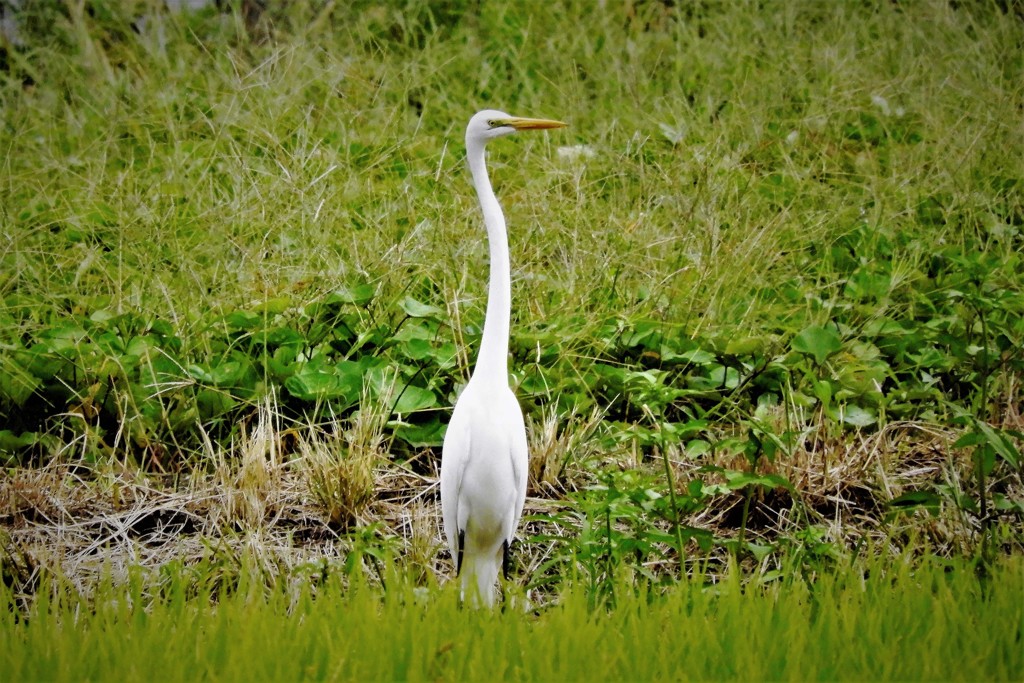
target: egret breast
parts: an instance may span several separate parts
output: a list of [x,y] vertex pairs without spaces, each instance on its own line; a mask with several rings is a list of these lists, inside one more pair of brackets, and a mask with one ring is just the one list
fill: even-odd
[[466,468],[461,488],[460,513],[466,514],[466,539],[467,550],[474,546],[482,550],[498,547],[511,531],[511,525],[515,515],[516,493],[516,484],[509,447],[508,438],[494,438],[492,433],[489,438],[475,438],[473,445],[473,451]]

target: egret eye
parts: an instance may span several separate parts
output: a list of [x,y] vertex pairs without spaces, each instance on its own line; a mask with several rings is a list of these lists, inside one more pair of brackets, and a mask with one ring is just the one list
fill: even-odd
[[498,120],[492,119],[487,122],[489,126],[489,127],[493,128],[497,127],[501,124]]

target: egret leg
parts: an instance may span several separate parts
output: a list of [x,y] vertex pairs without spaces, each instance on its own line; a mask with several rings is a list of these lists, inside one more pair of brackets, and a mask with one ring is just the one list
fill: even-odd
[[457,578],[461,573],[461,569],[463,562],[464,550],[465,530],[460,530],[458,536],[457,566]]

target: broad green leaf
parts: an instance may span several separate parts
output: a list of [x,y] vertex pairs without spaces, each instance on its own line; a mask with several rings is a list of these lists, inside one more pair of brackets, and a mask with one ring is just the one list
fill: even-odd
[[447,342],[442,344],[434,350],[434,363],[441,369],[448,369],[454,366],[457,361],[457,349],[454,343]]
[[120,335],[112,330],[101,334],[95,338],[95,345],[101,350],[109,354],[118,355],[125,353],[125,346],[124,341]]
[[940,497],[935,492],[918,490],[907,492],[889,501],[890,508],[901,510],[912,510],[918,508],[925,508],[933,515],[938,512],[941,501]]
[[392,427],[395,437],[415,448],[422,448],[437,447],[442,444],[447,425],[442,423],[439,418],[435,417],[422,424],[412,424],[404,422],[391,421],[387,424]]
[[198,415],[201,419],[206,420],[213,418],[225,413],[235,407],[236,402],[227,392],[210,389],[204,389],[196,393],[196,404]]
[[115,313],[107,309],[102,309],[94,311],[89,317],[89,320],[96,323],[105,323],[117,317]]
[[724,470],[722,473],[726,479],[728,488],[732,490],[740,489],[750,485],[762,486],[773,489],[776,488],[783,488],[792,491],[794,486],[785,478],[779,475],[771,474],[760,474],[731,470]]
[[344,362],[336,366],[317,366],[309,363],[285,381],[285,387],[292,396],[307,401],[341,401],[348,405],[353,405],[358,402],[362,389],[362,378],[361,371],[355,363]]
[[975,450],[974,457],[980,459],[983,471],[986,476],[991,474],[995,468],[996,456],[996,449],[989,443],[985,443]]
[[839,371],[837,378],[842,387],[855,396],[867,396],[870,400],[877,401],[881,394],[879,389],[885,381],[887,374],[887,367],[879,362],[864,364],[855,361],[843,366]]
[[437,397],[432,391],[410,384],[408,384],[403,387],[396,389],[397,400],[392,411],[397,414],[402,415],[426,409],[436,407],[437,405]]
[[292,306],[292,298],[285,296],[271,297],[265,301],[261,301],[254,305],[254,310],[261,315],[277,315],[285,312]]
[[774,546],[756,543],[751,541],[749,541],[744,544],[754,557],[756,561],[760,562],[774,550]]
[[42,336],[47,339],[54,340],[67,340],[76,343],[85,339],[88,337],[88,332],[80,326],[69,325],[49,329]]
[[777,581],[787,576],[786,572],[778,569],[770,570],[758,575],[757,579],[758,583],[762,585]]
[[247,371],[249,366],[248,361],[238,360],[229,360],[218,363],[212,367],[212,375],[215,385],[220,386],[228,386],[237,384]]
[[738,370],[736,368],[718,365],[713,367],[709,373],[709,379],[715,388],[723,387],[727,389],[734,389],[739,385],[740,377]]
[[710,352],[700,349],[692,349],[678,354],[663,343],[661,350],[662,359],[667,362],[672,361],[690,363],[697,365],[706,365],[716,361],[716,356]]
[[130,339],[125,348],[125,353],[131,355],[141,358],[146,357],[160,347],[151,336],[137,336]]
[[842,345],[840,337],[834,329],[818,326],[811,326],[804,329],[793,338],[791,345],[795,351],[812,356],[820,366],[830,356],[840,350]]
[[986,442],[986,436],[979,431],[972,430],[964,433],[953,443],[952,447],[956,449],[976,446]]
[[824,406],[828,407],[831,403],[833,394],[831,384],[826,380],[819,381],[812,381],[812,389],[815,396]]
[[726,345],[725,350],[726,354],[732,356],[748,356],[758,354],[763,351],[765,343],[762,338],[754,337],[739,337],[730,340]]
[[427,339],[413,338],[405,342],[401,347],[406,357],[412,360],[424,360],[432,357],[435,352],[433,345]]
[[260,345],[265,344],[272,347],[278,347],[286,345],[296,346],[300,346],[306,342],[301,334],[292,328],[284,326],[278,326],[262,331],[256,332],[253,336],[253,342]]
[[327,299],[329,303],[346,303],[358,306],[365,306],[371,302],[376,295],[377,287],[371,283],[365,283],[352,287],[342,287],[334,291]]
[[988,444],[999,456],[1014,468],[1019,468],[1021,461],[1021,454],[1006,433],[1000,430],[995,429],[988,424],[982,421],[977,421],[976,426],[984,435]]
[[169,337],[173,336],[174,330],[171,324],[162,320],[153,320],[150,325],[151,331],[157,334],[165,337]]
[[187,371],[192,378],[201,383],[218,387],[237,386],[252,366],[246,358],[238,360],[226,360],[208,364],[195,364],[187,366]]
[[367,367],[372,366],[374,363],[366,363],[359,361],[339,361],[334,367],[334,372],[348,384],[356,387],[357,392],[361,391],[364,375]]
[[30,446],[34,445],[39,442],[39,434],[32,432],[23,432],[20,434],[16,434],[10,430],[5,429],[0,431],[0,451],[9,452],[15,452]]
[[848,404],[843,410],[843,415],[842,419],[844,423],[857,427],[866,427],[877,423],[877,416],[874,411],[855,404]]
[[200,383],[210,385],[214,384],[214,381],[212,372],[207,366],[198,364],[191,364],[186,367],[186,371],[191,378]]
[[334,373],[316,372],[306,372],[301,374],[296,374],[288,378],[285,382],[285,387],[294,397],[309,401],[328,398],[338,395],[341,385],[340,379]]
[[393,335],[394,340],[407,341],[414,339],[430,341],[437,337],[437,327],[436,323],[425,319],[419,320],[409,320],[403,324],[397,332]]
[[40,378],[23,370],[17,363],[5,358],[0,358],[0,397],[5,397],[18,407],[26,402],[36,389],[42,385]]
[[263,322],[262,316],[246,311],[235,311],[226,315],[222,318],[229,328],[235,330],[250,330],[255,328]]
[[1024,501],[1013,499],[1001,493],[994,493],[992,498],[993,507],[998,510],[1008,512],[1012,512],[1018,514],[1024,514]]
[[398,303],[404,312],[411,317],[416,318],[427,318],[439,316],[442,310],[434,306],[429,305],[407,296]]
[[710,452],[711,450],[711,444],[707,440],[701,439],[693,439],[686,443],[684,451],[688,458],[697,458]]

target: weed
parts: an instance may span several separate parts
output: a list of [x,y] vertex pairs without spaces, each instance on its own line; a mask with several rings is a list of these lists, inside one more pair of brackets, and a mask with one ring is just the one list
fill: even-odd
[[[756,11],[744,5],[646,3],[581,12],[571,3],[440,4],[415,0],[401,12],[361,2],[270,5],[257,22],[213,11],[174,13],[137,5],[20,3],[20,42],[3,43],[0,73],[0,444],[5,525],[17,556],[88,577],[113,553],[148,566],[166,559],[173,536],[183,557],[197,558],[202,539],[235,551],[262,542],[282,573],[363,547],[362,558],[405,550],[426,568],[437,457],[453,397],[465,380],[484,314],[483,237],[461,155],[460,126],[482,106],[567,119],[573,136],[561,150],[541,135],[489,159],[513,230],[516,335],[510,342],[516,389],[531,425],[532,483],[525,564],[538,591],[578,575],[603,599],[676,579],[701,564],[782,567],[787,553],[801,553],[809,572],[871,537],[894,556],[915,537],[941,555],[1019,553],[1024,495],[1021,473],[1023,143],[1019,127],[1021,21],[998,4],[769,3]],[[38,482],[50,477],[61,483],[42,496]],[[352,576],[373,564],[351,556]]]
[[384,438],[384,428],[388,413],[367,394],[359,411],[355,413],[346,428],[336,421],[325,430],[310,428],[299,438],[298,448],[302,466],[308,478],[309,489],[316,501],[326,512],[331,523],[341,528],[348,528],[359,524],[374,496],[375,470],[386,457],[387,444]]
[[534,613],[511,608],[495,614],[461,611],[452,592],[420,588],[397,572],[389,574],[387,590],[329,575],[314,585],[264,584],[262,576],[242,573],[233,589],[221,589],[211,577],[221,571],[213,561],[184,570],[168,570],[155,582],[138,573],[124,585],[104,583],[89,596],[54,578],[30,605],[15,607],[9,588],[0,585],[0,634],[5,638],[0,663],[17,680],[105,680],[130,670],[142,677],[158,674],[166,680],[189,680],[201,668],[225,679],[355,677],[361,680],[480,679],[501,662],[508,680],[661,680],[684,671],[697,680],[801,679],[862,680],[1005,679],[1019,671],[1020,563],[1004,562],[994,564],[992,591],[985,593],[968,563],[924,560],[889,566],[860,562],[810,584],[797,579],[746,585],[735,572],[715,584],[685,583],[672,590],[619,595],[617,610],[593,609],[582,592],[568,591],[559,602]]

